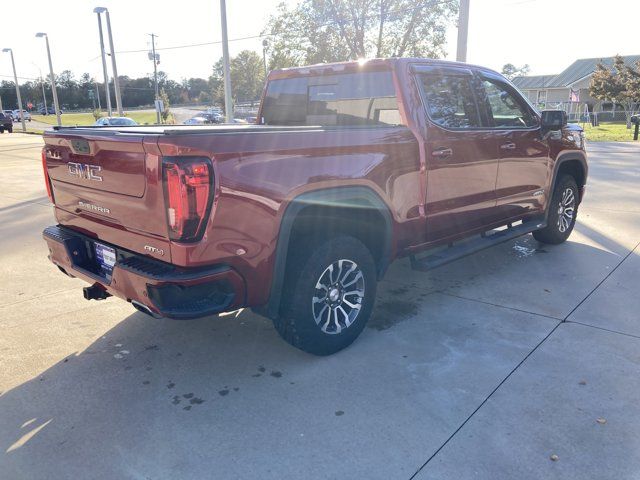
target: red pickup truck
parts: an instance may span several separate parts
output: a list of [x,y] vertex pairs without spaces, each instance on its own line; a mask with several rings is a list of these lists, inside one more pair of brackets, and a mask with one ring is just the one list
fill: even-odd
[[351,344],[363,329],[375,304],[376,285],[394,259],[410,255],[413,268],[424,271],[531,231],[538,241],[556,244],[566,240],[573,228],[588,174],[582,129],[567,123],[564,111],[538,112],[504,77],[490,70],[472,65],[422,59],[390,59],[311,66],[270,72],[255,125],[58,128],[45,133],[42,157],[47,188],[58,224],[43,231],[51,260],[63,272],[93,284],[83,290],[87,300],[117,295],[148,315],[184,319],[249,307],[271,318],[281,337],[304,351],[322,355],[333,353]]

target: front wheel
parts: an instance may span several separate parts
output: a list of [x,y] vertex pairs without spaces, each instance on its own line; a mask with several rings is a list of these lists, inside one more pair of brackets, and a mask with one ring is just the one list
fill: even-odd
[[575,179],[569,175],[563,175],[558,180],[551,201],[547,218],[547,226],[543,229],[533,232],[534,238],[541,242],[549,244],[560,244],[567,240],[573,230],[576,220],[577,215],[579,194],[577,185]]
[[311,252],[301,251],[302,245],[298,244],[297,251],[291,253],[292,257],[283,293],[283,305],[280,317],[274,321],[274,326],[282,338],[292,345],[306,352],[318,355],[329,355],[339,351],[350,345],[362,331],[370,316],[375,301],[377,281],[375,263],[367,247],[354,237],[340,236],[317,244]]

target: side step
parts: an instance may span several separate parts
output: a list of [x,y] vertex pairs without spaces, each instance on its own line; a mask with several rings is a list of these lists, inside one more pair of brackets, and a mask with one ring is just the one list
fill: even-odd
[[537,221],[533,220],[516,226],[511,226],[511,223],[507,228],[500,230],[492,230],[484,233],[476,238],[469,240],[464,240],[458,244],[454,244],[438,251],[419,258],[414,255],[410,256],[411,268],[418,271],[428,271],[438,267],[488,248],[527,234],[545,227],[546,223],[543,221]]

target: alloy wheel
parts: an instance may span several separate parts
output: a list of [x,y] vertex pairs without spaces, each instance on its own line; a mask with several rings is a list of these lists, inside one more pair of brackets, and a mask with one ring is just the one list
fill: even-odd
[[327,267],[320,276],[315,287],[315,292],[312,302],[312,309],[314,320],[324,333],[331,334],[338,334],[353,324],[361,310],[365,289],[365,284],[363,272],[355,262],[347,259],[340,259]]
[[558,205],[558,216],[557,225],[560,232],[565,233],[570,227],[574,217],[576,202],[576,198],[573,189],[568,187],[563,191],[561,200]]

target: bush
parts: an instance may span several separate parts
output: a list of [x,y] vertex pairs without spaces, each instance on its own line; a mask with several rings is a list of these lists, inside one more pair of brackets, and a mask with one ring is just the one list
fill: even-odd
[[96,121],[100,118],[102,117],[102,111],[97,109],[94,109],[92,112],[92,114],[94,118]]

